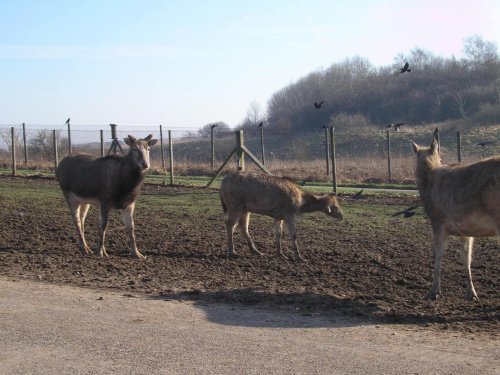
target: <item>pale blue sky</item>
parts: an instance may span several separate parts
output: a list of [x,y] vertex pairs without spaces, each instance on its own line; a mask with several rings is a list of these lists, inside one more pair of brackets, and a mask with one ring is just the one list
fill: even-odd
[[444,57],[461,57],[464,38],[477,34],[487,41],[500,42],[500,0],[343,1],[339,0],[316,1],[298,0],[268,1],[169,1],[149,0],[53,1],[3,0],[0,5],[0,126],[21,124],[63,125],[67,117],[71,117],[73,125],[106,125],[110,123],[127,126],[156,126],[161,124],[167,129],[190,127],[199,128],[208,123],[222,121],[233,127],[243,120],[252,101],[258,101],[263,111],[273,93],[311,72],[356,55],[366,58],[376,66],[390,66],[398,53],[407,54],[417,46]]

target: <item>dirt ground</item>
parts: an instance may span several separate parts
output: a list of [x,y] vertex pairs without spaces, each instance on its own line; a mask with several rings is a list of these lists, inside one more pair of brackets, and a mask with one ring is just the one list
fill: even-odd
[[[209,215],[169,214],[168,220],[154,216],[139,203],[135,216],[138,248],[148,258],[144,260],[131,259],[126,241],[123,224],[118,216],[111,220],[106,242],[109,258],[82,255],[77,251],[76,232],[68,214],[61,217],[60,210],[56,214],[50,205],[41,205],[19,217],[20,206],[5,204],[6,199],[0,195],[0,275],[38,280],[52,283],[117,290],[127,293],[138,293],[172,299],[234,303],[246,306],[263,306],[273,309],[292,311],[305,316],[323,316],[343,314],[381,324],[417,324],[430,329],[459,331],[472,334],[481,332],[497,336],[500,319],[500,293],[498,289],[500,264],[497,242],[490,240],[476,241],[473,265],[473,278],[480,302],[465,302],[465,273],[457,251],[448,251],[444,260],[442,281],[444,295],[436,301],[421,301],[430,288],[432,271],[432,245],[428,221],[414,225],[410,220],[400,221],[405,228],[402,233],[395,227],[391,236],[374,231],[368,232],[344,231],[334,223],[329,228],[319,227],[301,235],[299,222],[299,246],[308,263],[299,263],[291,259],[285,260],[277,256],[272,239],[272,227],[265,223],[251,222],[251,232],[258,248],[266,253],[261,257],[250,254],[238,233],[235,242],[241,256],[229,258],[226,253],[225,217],[221,214]],[[411,205],[413,197],[381,195],[364,195],[359,204],[371,203],[400,206]],[[174,195],[193,188],[144,185],[142,195]],[[88,214],[86,237],[92,249],[97,242],[97,215]],[[53,179],[1,177],[0,181],[19,182],[25,184],[58,184]],[[290,245],[285,243],[286,253],[291,254]],[[23,208],[28,205],[29,198],[23,201]]]

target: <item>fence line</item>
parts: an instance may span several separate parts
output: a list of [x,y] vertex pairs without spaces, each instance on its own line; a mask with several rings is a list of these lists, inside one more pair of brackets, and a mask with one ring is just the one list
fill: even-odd
[[[413,179],[413,157],[410,145],[410,139],[421,145],[428,145],[433,137],[439,138],[441,154],[445,162],[471,162],[500,153],[500,145],[494,132],[487,135],[482,131],[435,133],[428,131],[375,131],[337,132],[327,127],[312,133],[267,134],[262,127],[254,132],[245,130],[245,146],[275,174],[289,174],[306,179],[322,178],[335,181],[352,180],[356,169],[367,169],[360,179],[365,180],[373,178],[385,181],[399,181]],[[45,129],[28,129],[26,124],[8,129],[0,129],[0,162],[3,168],[12,169],[15,174],[17,168],[52,169],[51,164],[55,167],[59,159],[73,152],[86,152],[99,157],[110,151],[114,137],[120,142],[130,133],[142,138],[149,134],[160,140],[160,147],[151,148],[151,161],[153,168],[170,175],[170,182],[174,182],[173,172],[175,163],[177,174],[208,175],[223,162],[235,147],[234,131],[221,131],[214,127],[210,129],[210,133],[201,135],[190,130],[182,129],[168,130],[168,153],[164,150],[162,125],[155,129],[122,127],[113,133],[113,128],[78,130],[71,129],[69,122],[66,129],[51,130]],[[237,170],[237,159],[228,168]],[[318,165],[326,162],[326,171]],[[386,162],[385,177],[383,171],[384,158]],[[166,157],[170,161],[166,170]]]

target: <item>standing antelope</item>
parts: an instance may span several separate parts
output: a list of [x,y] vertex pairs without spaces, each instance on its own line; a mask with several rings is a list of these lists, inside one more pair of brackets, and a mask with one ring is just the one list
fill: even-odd
[[304,261],[297,249],[295,220],[299,214],[307,212],[321,211],[330,216],[342,220],[344,216],[334,194],[319,196],[303,190],[294,182],[287,178],[259,174],[243,173],[231,173],[221,181],[220,193],[223,210],[228,213],[227,227],[228,241],[228,250],[230,255],[235,255],[233,240],[234,227],[239,223],[240,228],[244,235],[251,251],[256,254],[263,255],[256,248],[248,232],[250,213],[255,213],[269,216],[274,218],[275,240],[279,256],[285,257],[281,248],[281,241],[282,223],[285,221],[297,261]]
[[139,194],[147,170],[150,166],[149,159],[149,148],[156,144],[157,140],[150,135],[144,139],[138,139],[130,135],[123,140],[130,147],[129,151],[125,156],[111,155],[101,158],[86,154],[73,154],[66,157],[62,160],[56,170],[55,174],[68,204],[79,236],[79,249],[84,253],[92,253],[85,241],[84,234],[84,222],[90,204],[96,204],[100,206],[100,236],[98,250],[100,256],[108,256],[104,245],[104,241],[109,211],[113,209],[121,210],[128,234],[132,256],[136,258],[146,258],[137,249],[135,238],[133,214],[136,200]]
[[445,166],[441,164],[437,141],[433,138],[430,147],[421,147],[412,142],[413,151],[417,154],[416,176],[422,202],[425,210],[430,219],[434,241],[434,275],[431,289],[424,299],[435,299],[441,292],[440,272],[443,254],[448,245],[448,239],[451,234],[460,238],[461,255],[466,269],[467,285],[466,300],[478,299],[473,284],[471,274],[471,265],[473,237],[487,237],[498,236],[500,232],[500,156],[489,158],[473,164],[465,165]]

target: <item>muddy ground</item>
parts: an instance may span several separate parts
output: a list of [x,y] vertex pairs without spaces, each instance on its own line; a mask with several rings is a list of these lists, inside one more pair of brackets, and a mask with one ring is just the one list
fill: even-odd
[[[250,230],[257,247],[266,254],[261,257],[250,254],[238,231],[234,242],[240,255],[234,258],[226,255],[225,218],[221,212],[205,214],[201,206],[199,216],[159,207],[149,209],[139,200],[135,216],[138,248],[147,257],[146,261],[131,259],[121,218],[115,214],[110,221],[106,244],[110,257],[84,256],[77,251],[76,232],[61,196],[56,210],[49,204],[37,204],[36,210],[30,206],[29,196],[18,203],[7,203],[5,196],[0,195],[0,274],[15,278],[26,278],[60,284],[68,284],[93,288],[110,288],[128,294],[147,294],[168,299],[184,299],[218,301],[288,310],[310,317],[343,314],[375,323],[417,324],[432,329],[488,333],[496,337],[500,320],[500,260],[497,241],[493,240],[476,241],[472,271],[479,302],[465,302],[465,274],[455,242],[445,256],[442,279],[444,295],[436,301],[421,301],[430,288],[432,273],[432,244],[428,221],[396,218],[390,222],[395,226],[382,233],[376,230],[357,231],[345,224],[314,217],[308,220],[320,220],[306,234],[299,219],[298,224],[299,246],[307,263],[296,263],[291,256],[286,260],[278,257],[274,248],[271,221],[251,220]],[[399,207],[414,204],[416,197],[364,194],[355,204],[369,203]],[[169,197],[197,187],[176,187],[145,185],[141,194]],[[97,209],[91,209],[86,224],[86,237],[90,247],[95,249],[97,242]],[[35,188],[41,184],[58,185],[54,179],[0,176],[0,182],[30,184]],[[292,255],[289,242],[284,241],[285,253]],[[21,209],[25,210],[23,217],[18,214]],[[376,214],[366,212],[375,220]],[[340,197],[340,204],[348,198]]]

